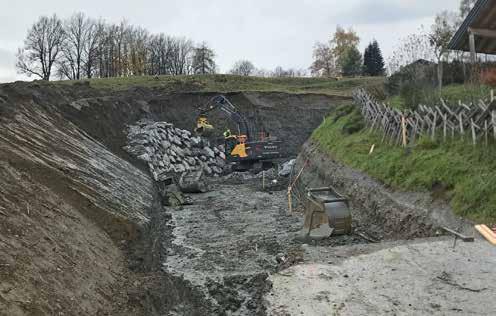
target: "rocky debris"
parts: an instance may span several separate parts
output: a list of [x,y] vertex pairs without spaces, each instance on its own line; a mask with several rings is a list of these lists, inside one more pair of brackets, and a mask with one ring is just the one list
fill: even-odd
[[282,164],[282,165],[279,171],[278,170],[278,175],[281,177],[289,177],[296,163],[296,159],[292,159]]
[[192,171],[200,170],[208,176],[218,176],[223,174],[226,163],[223,151],[223,146],[216,147],[212,147],[206,139],[192,135],[190,131],[175,128],[173,124],[165,122],[156,122],[148,120],[142,120],[133,125],[128,126],[127,135],[128,144],[123,148],[129,153],[141,160],[146,162],[155,181],[165,181],[171,177]]
[[175,207],[186,205],[190,205],[191,201],[189,197],[185,195],[178,191],[170,190],[171,191],[166,191],[161,194],[162,201],[162,205],[164,206]]
[[206,182],[203,176],[203,170],[201,169],[191,172],[187,173],[183,173],[180,178],[178,185],[181,192],[186,193],[204,193],[208,191],[208,187]]

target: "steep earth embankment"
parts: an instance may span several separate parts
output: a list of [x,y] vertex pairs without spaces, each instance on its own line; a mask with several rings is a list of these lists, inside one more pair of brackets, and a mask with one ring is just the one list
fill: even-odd
[[[83,84],[63,86],[33,83],[14,83],[0,86],[0,312],[5,315],[56,314],[62,311],[67,315],[96,314],[141,315],[161,314],[171,310],[188,314],[203,314],[210,309],[203,301],[201,291],[178,274],[170,275],[160,272],[162,263],[166,262],[168,249],[176,238],[170,211],[161,207],[156,188],[143,165],[128,155],[122,148],[126,143],[125,126],[144,118],[169,121],[181,128],[191,129],[194,124],[196,108],[214,94],[192,93],[163,93],[158,89],[135,88],[125,92],[107,94]],[[342,102],[344,98],[321,95],[295,95],[279,93],[245,93],[230,93],[228,97],[248,116],[263,120],[266,129],[287,142],[288,151],[293,155],[332,106]],[[211,119],[226,127],[225,119],[217,113]]]
[[355,170],[334,159],[331,153],[324,152],[315,141],[309,140],[302,148],[296,163],[295,172],[299,171],[305,166],[304,172],[298,181],[298,192],[303,192],[306,187],[319,187],[331,185],[350,199],[354,218],[364,225],[364,230],[372,233],[377,239],[410,239],[422,237],[434,236],[442,231],[438,229],[444,225],[471,234],[473,230],[469,222],[461,218],[455,216],[446,202],[434,199],[427,193],[401,192],[392,190],[366,174]]
[[0,310],[3,315],[45,314],[57,314],[61,312],[72,315],[106,313],[142,313],[143,306],[128,304],[128,291],[134,286],[128,282],[136,276],[130,269],[133,259],[125,253],[127,246],[137,242],[150,219],[149,215],[154,202],[153,184],[149,177],[129,163],[113,154],[102,144],[64,118],[56,103],[65,101],[64,95],[53,95],[53,103],[38,96],[37,91],[26,91],[13,86],[1,88],[0,119],[0,226]]

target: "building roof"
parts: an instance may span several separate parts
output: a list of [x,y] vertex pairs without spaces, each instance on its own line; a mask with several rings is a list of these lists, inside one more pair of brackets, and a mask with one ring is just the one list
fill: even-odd
[[475,49],[477,53],[496,54],[496,0],[478,0],[466,18],[449,43],[448,48],[453,50],[470,51],[469,40],[469,33],[472,32],[475,36]]

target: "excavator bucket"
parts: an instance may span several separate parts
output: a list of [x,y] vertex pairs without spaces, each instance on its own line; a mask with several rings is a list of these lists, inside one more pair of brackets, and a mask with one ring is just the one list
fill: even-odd
[[197,125],[195,129],[194,130],[197,135],[208,137],[209,136],[213,134],[214,128],[208,121],[208,119],[204,116],[200,116],[197,120]]
[[333,235],[351,234],[351,214],[349,208],[347,199],[342,196],[331,187],[313,188],[307,190],[305,210],[305,218],[303,228],[298,235],[298,239],[302,241],[315,240],[319,240],[327,238]]

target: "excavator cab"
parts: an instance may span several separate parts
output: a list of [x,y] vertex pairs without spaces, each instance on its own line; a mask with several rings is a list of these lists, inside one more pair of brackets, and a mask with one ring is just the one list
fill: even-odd
[[247,136],[245,135],[240,135],[238,136],[231,136],[231,138],[226,138],[226,144],[233,139],[234,139],[234,143],[235,142],[233,147],[231,146],[232,150],[230,150],[228,157],[235,157],[244,158],[248,157],[247,150],[248,148],[246,143],[247,141]]

